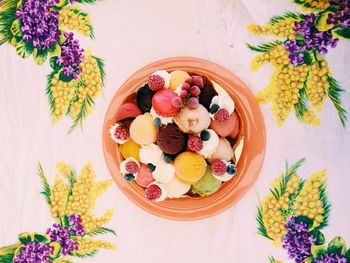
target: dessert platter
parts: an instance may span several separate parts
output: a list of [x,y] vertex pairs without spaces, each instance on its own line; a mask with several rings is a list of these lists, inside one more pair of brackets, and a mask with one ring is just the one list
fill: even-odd
[[166,59],[152,63],[137,72],[118,90],[111,103],[106,115],[103,131],[103,146],[107,165],[114,179],[124,193],[135,203],[149,212],[165,218],[177,220],[192,220],[204,218],[219,213],[239,200],[252,185],[257,177],[262,164],[265,148],[265,129],[261,113],[253,97],[241,81],[226,69],[209,61],[195,58],[182,57]]

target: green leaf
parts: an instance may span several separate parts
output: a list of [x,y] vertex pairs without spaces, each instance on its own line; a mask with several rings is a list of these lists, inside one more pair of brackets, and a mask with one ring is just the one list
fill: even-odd
[[62,65],[57,64],[57,60],[58,58],[56,55],[55,57],[51,57],[49,61],[49,63],[52,69],[56,71],[57,71],[63,67]]
[[0,262],[3,263],[13,263],[14,254],[8,254],[4,255],[0,255]]
[[19,8],[23,6],[24,0],[19,0],[17,4],[17,8]]
[[34,241],[38,242],[38,243],[42,242],[46,242],[50,240],[50,239],[51,238],[46,235],[41,234],[37,233],[34,233]]
[[10,41],[9,42],[12,46],[17,47],[18,43],[22,40],[18,41],[18,37],[14,37],[16,36],[12,37]]
[[328,92],[328,96],[331,100],[337,111],[341,122],[344,128],[346,125],[347,117],[347,113],[345,109],[343,108],[341,98],[341,94],[344,90],[340,88],[340,87],[338,83],[334,78],[329,76],[328,79],[328,81],[330,85]]
[[312,245],[311,247],[311,251],[312,255],[314,258],[318,258],[327,251],[325,251],[325,246],[324,244],[322,245]]
[[324,234],[317,229],[312,230],[311,232],[308,232],[315,238],[316,238],[315,246],[316,245],[323,245],[325,242],[325,238]]
[[21,30],[21,23],[19,19],[17,19],[12,23],[11,27],[11,31],[14,36],[22,37],[23,36],[23,32]]
[[258,224],[258,234],[259,234],[268,239],[273,241],[275,239],[271,238],[267,233],[267,230],[264,224],[262,217],[262,209],[260,204],[257,208],[256,220]]
[[73,187],[74,183],[78,182],[77,181],[77,178],[75,170],[72,168],[70,172],[68,180],[69,182],[69,195],[71,195],[73,191]]
[[86,234],[91,237],[98,235],[109,233],[116,235],[117,235],[115,231],[113,229],[102,227],[100,227]]
[[61,243],[55,242],[51,242],[49,245],[53,247],[54,247],[54,251],[52,253],[50,257],[53,259],[58,257],[60,256],[61,248],[62,248],[60,244]]
[[45,198],[48,205],[49,204],[50,206],[51,202],[50,197],[51,193],[51,189],[46,177],[45,176],[41,165],[39,162],[38,167],[38,175],[41,179],[43,185],[43,189],[41,193]]
[[33,54],[33,58],[36,64],[39,65],[43,64],[46,60],[48,55],[48,50],[43,50],[35,48]]
[[304,263],[313,263],[314,262],[313,257],[307,257],[304,261]]
[[82,3],[93,4],[101,0],[77,0],[77,2]]
[[328,15],[334,13],[330,11],[326,11],[328,12],[323,12],[319,13],[315,23],[315,26],[317,30],[323,32],[323,31],[327,31],[333,28],[334,26],[333,24],[329,24],[327,23]]
[[30,233],[26,232],[24,233],[20,233],[18,236],[20,242],[25,245],[26,244],[27,244],[32,241]]
[[17,7],[17,4],[19,0],[9,0],[1,5],[1,9],[6,10],[12,8]]
[[94,251],[87,253],[74,253],[74,252],[70,254],[73,256],[80,258],[92,257],[96,255],[98,251],[99,250],[94,250]]
[[55,6],[56,9],[60,9],[69,4],[69,1],[67,0],[60,0],[59,3],[58,2]]
[[301,53],[305,54],[304,55],[304,64],[311,66],[312,65],[314,61],[313,62],[313,58],[310,52],[311,51],[305,51]]
[[314,220],[306,216],[300,215],[296,217],[296,222],[297,224],[302,222],[307,224],[308,229],[312,228],[314,221]]
[[345,254],[344,257],[346,258],[347,262],[350,262],[350,249],[348,249]]
[[[303,88],[299,89],[299,91],[298,102],[295,104],[294,105],[295,114],[298,120],[302,122],[304,114],[307,112],[306,92],[306,81],[308,80],[305,80]],[[308,76],[308,73],[307,74]]]
[[286,13],[282,14],[284,15],[272,17],[268,23],[272,25],[277,23],[283,20],[286,20],[288,18],[300,19],[305,15],[298,13],[288,12]]
[[100,58],[95,56],[90,56],[96,60],[97,64],[101,77],[102,86],[104,86],[104,82],[106,74],[105,75],[104,67],[104,63],[103,59]]
[[321,222],[319,226],[316,227],[316,229],[320,230],[328,225],[328,220],[331,206],[328,200],[327,190],[327,186],[325,182],[321,184],[318,189],[320,197],[320,199],[322,203],[322,207],[324,211],[322,214],[323,218],[323,222]]
[[51,57],[60,56],[61,54],[61,49],[60,45],[56,44],[54,44],[48,51],[48,55]]
[[73,75],[72,74],[68,76],[65,75],[61,69],[59,76],[59,80],[66,82],[69,82],[73,79]]
[[84,100],[82,101],[80,110],[78,114],[75,119],[74,118],[73,124],[70,128],[68,132],[68,134],[72,133],[78,126],[81,126],[82,128],[83,120],[85,120],[86,119],[88,111],[88,106],[90,106],[91,107],[94,103],[90,96],[86,96]]
[[346,250],[346,245],[345,240],[341,237],[338,236],[334,238],[329,242],[327,249],[328,254],[329,253],[333,253],[338,255],[342,255],[345,254]]
[[339,28],[332,31],[333,35],[338,38],[345,40],[349,40],[350,38],[350,27],[346,27],[348,28]]
[[34,49],[33,49],[31,45],[27,43],[22,40],[22,41],[18,43],[16,47],[16,51],[19,56],[23,58],[27,58],[32,54]]
[[249,45],[251,44],[246,44],[249,49],[253,51],[260,52],[267,52],[273,49],[282,44],[284,43],[276,39],[276,41],[265,43],[257,46]]

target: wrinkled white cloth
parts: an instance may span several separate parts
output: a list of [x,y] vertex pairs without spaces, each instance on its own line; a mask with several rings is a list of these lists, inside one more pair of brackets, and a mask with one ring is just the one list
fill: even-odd
[[[105,0],[90,6],[83,6],[90,14],[96,37],[93,41],[87,38],[80,37],[82,46],[92,48],[94,54],[105,59],[107,77],[104,95],[96,98],[96,108],[85,122],[83,131],[78,129],[70,135],[66,134],[71,122],[67,119],[51,127],[48,102],[45,92],[46,76],[50,71],[48,63],[38,67],[31,59],[22,59],[17,56],[13,47],[7,44],[0,47],[0,197],[0,247],[16,241],[19,232],[44,232],[53,222],[46,204],[39,192],[41,184],[36,174],[37,163],[41,162],[48,178],[53,181],[56,161],[64,161],[73,165],[78,171],[87,161],[91,160],[100,180],[110,178],[103,156],[101,141],[101,132],[104,116],[110,101],[120,85],[138,69],[155,60],[175,56],[193,56],[207,59],[222,65],[240,77],[255,95],[268,84],[273,68],[265,65],[257,74],[249,71],[250,60],[257,54],[246,48],[245,43],[259,43],[268,38],[254,36],[245,29],[247,25],[253,23],[265,23],[273,16],[288,11],[298,10],[298,6],[287,1],[275,0],[147,0]],[[135,205],[114,185],[98,200],[96,213],[100,214],[107,208],[115,208],[115,215],[109,226],[118,232],[117,238],[106,235],[105,239],[114,242],[119,249],[115,251],[102,251],[94,257],[73,261],[78,262],[128,262],[177,263],[181,262],[220,263],[267,263],[269,255],[289,263],[285,251],[281,248],[275,249],[270,241],[258,235],[255,217],[258,196],[263,197],[268,193],[269,183],[283,171],[285,159],[293,162],[305,156],[307,160],[299,172],[305,177],[324,168],[328,170],[329,199],[332,205],[330,224],[324,230],[327,240],[341,234],[350,245],[350,214],[348,201],[350,197],[350,128],[343,129],[329,99],[322,114],[323,123],[320,127],[314,128],[298,123],[293,116],[287,120],[284,126],[278,128],[267,104],[261,107],[266,122],[267,140],[266,156],[260,176],[252,189],[235,205],[221,214],[204,220],[188,222],[179,222],[162,219],[147,213]],[[327,56],[332,73],[347,91],[343,96],[344,107],[350,112],[350,78],[348,73],[350,47],[349,42],[340,41],[337,48],[331,50]]]

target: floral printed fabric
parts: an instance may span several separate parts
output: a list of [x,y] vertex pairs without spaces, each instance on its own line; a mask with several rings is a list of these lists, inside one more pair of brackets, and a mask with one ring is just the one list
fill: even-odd
[[46,233],[20,233],[16,244],[0,248],[0,262],[5,263],[25,263],[29,262],[46,263],[55,263],[59,262],[72,263],[74,257],[80,258],[93,256],[101,249],[115,249],[115,245],[107,241],[93,239],[92,237],[107,233],[115,234],[114,230],[104,227],[111,219],[113,215],[113,209],[108,210],[100,217],[95,216],[92,211],[99,196],[106,191],[108,187],[112,184],[112,180],[96,182],[96,176],[91,163],[86,164],[78,177],[72,166],[62,162],[58,162],[56,167],[59,172],[55,179],[54,183],[50,186],[42,168],[39,163],[38,173],[43,185],[41,194],[43,195],[50,209],[52,216],[57,222],[47,229]]
[[[5,42],[0,48],[0,77],[1,81],[0,116],[0,248],[17,242],[19,233],[26,232],[43,234],[56,223],[47,204],[39,193],[42,186],[35,174],[38,161],[42,164],[47,178],[52,187],[57,172],[54,164],[58,159],[73,165],[78,173],[87,160],[91,160],[97,175],[97,181],[111,179],[103,158],[101,146],[101,128],[108,105],[120,86],[128,77],[148,63],[163,58],[178,55],[186,55],[204,58],[224,66],[238,76],[255,95],[269,84],[274,68],[268,63],[255,72],[250,72],[250,61],[259,53],[249,50],[245,43],[256,45],[266,42],[286,39],[258,36],[248,31],[246,27],[252,24],[264,25],[274,16],[290,12],[301,12],[300,6],[288,0],[179,0],[148,0],[118,1],[106,0],[91,4],[81,4],[80,9],[89,14],[95,36],[93,40],[67,27],[67,32],[72,31],[85,51],[91,46],[92,54],[104,59],[107,73],[103,95],[95,98],[96,107],[84,122],[84,132],[77,129],[70,135],[65,135],[71,124],[71,118],[66,118],[52,126],[48,110],[49,104],[45,93],[46,75],[52,71],[48,61],[39,66],[31,58],[23,59],[18,56],[14,47]],[[77,259],[73,257],[74,262],[177,262],[266,263],[272,256],[277,263],[293,263],[296,259],[289,259],[288,250],[282,247],[282,240],[275,249],[273,242],[257,234],[256,207],[259,203],[257,196],[262,200],[269,192],[269,185],[284,169],[285,159],[292,163],[305,156],[307,160],[297,171],[303,180],[309,179],[311,174],[326,169],[328,200],[331,205],[327,226],[321,230],[325,237],[325,248],[335,236],[340,236],[350,245],[350,215],[348,208],[350,177],[350,140],[349,125],[343,128],[331,100],[327,98],[322,105],[324,111],[317,113],[323,124],[317,127],[297,122],[292,111],[281,127],[277,127],[275,118],[269,109],[272,104],[261,105],[266,126],[267,144],[265,159],[261,173],[253,188],[238,202],[226,211],[215,216],[203,220],[190,222],[178,222],[155,217],[136,206],[114,185],[97,199],[94,211],[99,219],[110,208],[115,208],[115,216],[104,226],[118,231],[118,238],[111,234],[91,238],[108,241],[118,246],[118,250],[102,250],[91,258]],[[349,90],[350,80],[347,70],[350,66],[349,54],[350,46],[348,41],[340,40],[335,48],[329,48],[326,55],[327,65],[342,89]],[[59,98],[71,89],[66,83],[53,80]],[[350,108],[349,91],[341,94],[343,108],[349,112]],[[65,255],[57,262],[66,262]],[[65,90],[59,93],[61,85]]]
[[293,109],[298,120],[313,126],[321,125],[321,120],[315,112],[321,112],[324,102],[328,97],[332,102],[338,113],[341,122],[344,127],[347,119],[346,112],[341,102],[342,90],[339,84],[333,77],[327,62],[326,54],[330,51],[337,52],[329,49],[336,48],[338,41],[350,41],[350,2],[346,0],[318,0],[314,1],[304,0],[295,0],[294,2],[302,7],[303,12],[289,12],[272,18],[266,25],[262,26],[253,24],[248,26],[248,30],[254,34],[262,36],[269,36],[282,39],[269,42],[256,46],[247,44],[251,50],[263,53],[254,58],[251,64],[251,71],[257,71],[263,64],[270,63],[275,68],[270,84],[263,90],[258,93],[257,100],[262,104],[273,103],[271,110],[277,121],[278,125],[282,125]]

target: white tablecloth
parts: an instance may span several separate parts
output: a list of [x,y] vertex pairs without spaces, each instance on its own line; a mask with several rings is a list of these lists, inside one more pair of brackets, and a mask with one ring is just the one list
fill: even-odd
[[[95,55],[105,58],[107,78],[104,94],[96,100],[96,108],[85,122],[83,131],[78,129],[70,135],[65,134],[71,124],[68,119],[51,126],[47,98],[45,94],[46,75],[50,72],[49,65],[38,66],[30,59],[25,60],[18,57],[13,47],[6,44],[0,47],[0,135],[0,247],[15,242],[19,232],[45,231],[53,222],[46,204],[40,195],[41,183],[36,174],[37,163],[41,162],[48,178],[52,181],[56,172],[54,168],[57,161],[64,161],[73,165],[78,171],[87,161],[91,160],[100,180],[110,177],[103,156],[101,141],[101,132],[104,116],[111,98],[126,79],[142,66],[156,60],[173,56],[193,56],[211,60],[226,67],[240,77],[255,95],[268,84],[273,68],[265,65],[257,74],[249,71],[250,61],[256,54],[246,48],[245,43],[257,43],[264,40],[247,32],[246,25],[253,23],[266,23],[270,17],[289,11],[298,10],[297,6],[288,1],[272,0],[179,0],[175,1],[165,0],[104,0],[95,5],[82,7],[90,12],[97,39],[80,38],[82,45],[91,47]],[[269,183],[283,171],[285,159],[293,162],[305,156],[307,160],[299,172],[305,177],[325,167],[328,171],[329,199],[332,205],[330,224],[324,231],[328,240],[337,235],[342,235],[350,245],[350,212],[349,208],[350,192],[350,137],[349,128],[342,128],[334,109],[328,100],[322,115],[323,123],[320,127],[314,128],[299,123],[291,116],[282,127],[277,127],[268,105],[261,107],[266,122],[267,138],[266,156],[260,176],[253,188],[233,207],[218,215],[204,220],[189,222],[179,222],[162,219],[147,213],[135,205],[114,185],[99,199],[96,210],[97,214],[113,206],[116,215],[108,226],[117,230],[119,237],[107,237],[119,247],[117,251],[101,251],[97,256],[75,261],[80,262],[165,262],[238,263],[267,262],[268,256],[273,255],[288,262],[285,250],[275,249],[270,241],[258,235],[255,217],[258,196],[267,195]],[[344,41],[327,56],[334,77],[348,90],[343,97],[345,108],[350,111],[349,43]]]

